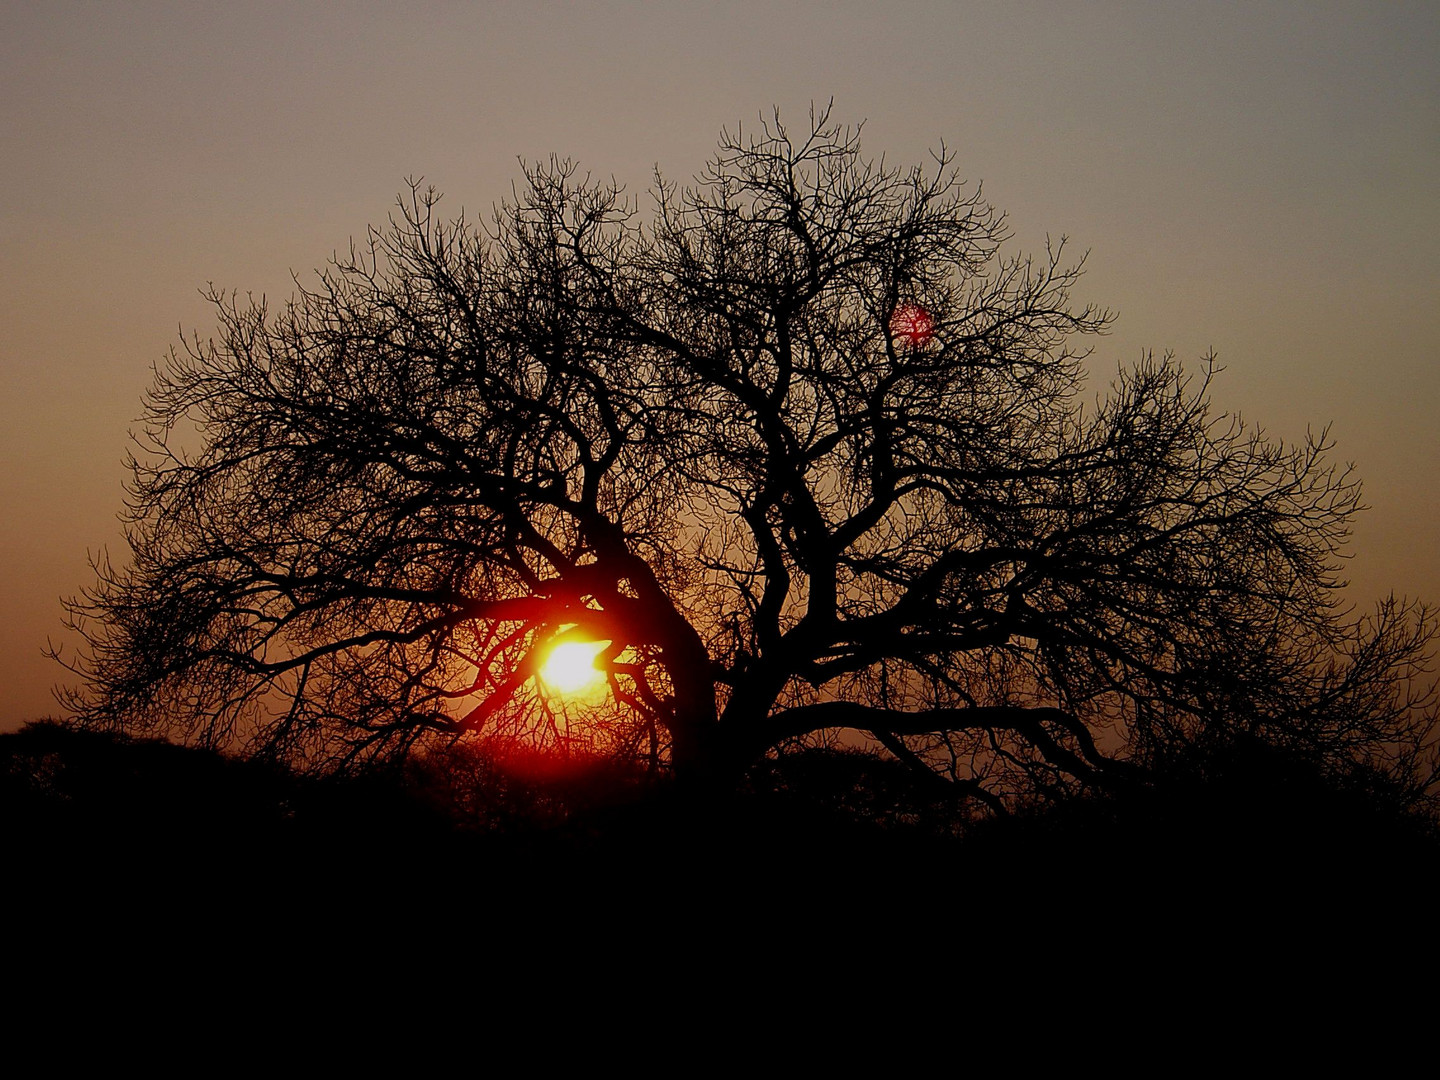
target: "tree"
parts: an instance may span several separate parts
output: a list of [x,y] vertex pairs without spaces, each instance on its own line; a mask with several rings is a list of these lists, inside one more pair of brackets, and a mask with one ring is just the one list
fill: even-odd
[[[128,504],[130,565],[100,565],[99,584],[70,607],[88,642],[72,704],[88,724],[156,731],[316,766],[363,762],[464,733],[632,758],[702,784],[727,781],[773,748],[851,728],[950,791],[1001,809],[1008,798],[1122,777],[1163,747],[1238,730],[1342,764],[1421,761],[1435,714],[1422,675],[1436,627],[1427,609],[1391,599],[1357,622],[1338,600],[1340,559],[1360,487],[1328,461],[1326,435],[1287,447],[1208,405],[1214,358],[1188,374],[1172,357],[1144,356],[1091,408],[1081,405],[1088,337],[1105,331],[1111,315],[1070,300],[1084,260],[1067,262],[1063,238],[1038,259],[1002,255],[1006,220],[958,178],[943,147],[931,167],[901,171],[862,157],[857,131],[833,125],[824,110],[794,139],[776,115],[752,136],[724,133],[706,172],[684,190],[657,175],[649,224],[619,186],[582,177],[569,160],[525,168],[525,187],[482,229],[439,218],[436,192],[413,183],[399,213],[277,310],[211,289],[219,336],[191,339],[155,374]],[[569,697],[547,685],[539,669],[559,643],[593,642],[605,691]]]

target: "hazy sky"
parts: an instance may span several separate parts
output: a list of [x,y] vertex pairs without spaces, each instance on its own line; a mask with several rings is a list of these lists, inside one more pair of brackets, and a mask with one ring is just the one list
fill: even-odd
[[1213,347],[1227,366],[1215,399],[1289,440],[1331,421],[1339,460],[1355,462],[1372,509],[1356,523],[1351,574],[1357,603],[1391,590],[1438,600],[1440,440],[1440,4],[1414,3],[907,2],[575,3],[0,3],[0,679],[0,730],[56,710],[48,689],[64,674],[40,654],[48,636],[62,641],[60,599],[91,581],[86,551],[126,556],[118,525],[127,437],[151,371],[183,328],[207,333],[213,323],[197,292],[206,284],[278,297],[388,212],[407,175],[423,176],[473,215],[508,193],[520,158],[565,154],[643,194],[655,165],[681,181],[699,171],[720,129],[778,106],[798,127],[812,101],[834,98],[836,119],[866,122],[865,151],[907,165],[944,140],[993,203],[1009,212],[1017,246],[1033,248],[1063,232],[1091,254],[1080,297],[1118,310],[1121,320],[1096,353],[1100,372],[1166,348],[1189,360]]

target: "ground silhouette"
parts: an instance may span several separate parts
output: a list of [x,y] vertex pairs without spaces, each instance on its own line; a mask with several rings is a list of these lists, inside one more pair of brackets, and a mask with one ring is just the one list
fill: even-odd
[[1440,865],[1437,824],[1383,776],[1356,776],[1343,783],[1269,745],[1251,742],[1188,752],[1157,771],[1145,787],[1037,803],[1002,818],[976,822],[939,799],[902,764],[848,751],[809,750],[758,764],[729,798],[698,807],[666,786],[605,771],[515,775],[471,752],[357,780],[322,780],[205,751],[40,723],[0,738],[0,806],[17,883],[44,866],[66,883],[79,874],[158,891],[219,878],[261,891],[267,886],[332,897],[352,889],[470,895],[575,896],[575,889],[641,894],[649,888],[702,888],[706,906],[753,895],[868,898],[873,902],[980,902],[1017,897],[1029,904],[1057,889],[1067,895],[1169,894],[1195,898],[1241,891],[1252,897],[1395,900],[1424,893]]

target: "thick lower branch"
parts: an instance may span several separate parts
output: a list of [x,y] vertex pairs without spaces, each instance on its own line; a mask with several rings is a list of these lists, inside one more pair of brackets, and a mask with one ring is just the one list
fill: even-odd
[[[1130,773],[1134,767],[1101,754],[1082,724],[1063,710],[1051,707],[985,706],[962,708],[941,708],[910,712],[842,701],[797,706],[770,717],[754,737],[757,753],[788,738],[802,737],[827,728],[849,728],[868,733],[887,733],[893,736],[929,734],[942,731],[1002,729],[1012,731],[1030,743],[1050,763],[1079,778],[1098,779],[1098,773]],[[1080,748],[1079,754],[1063,745],[1045,728],[1046,722],[1060,726],[1075,739]]]

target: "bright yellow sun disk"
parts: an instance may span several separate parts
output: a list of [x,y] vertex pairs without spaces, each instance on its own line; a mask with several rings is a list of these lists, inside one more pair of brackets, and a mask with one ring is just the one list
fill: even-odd
[[595,658],[608,645],[609,641],[574,641],[558,644],[549,654],[539,672],[541,679],[552,692],[571,695],[582,694],[597,689],[605,681],[605,674],[595,666]]

